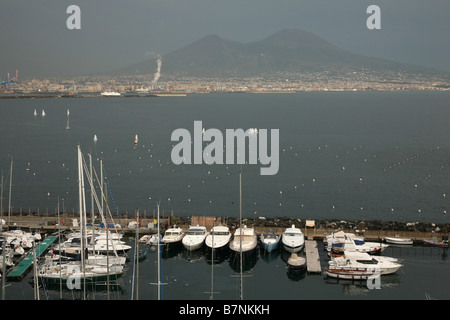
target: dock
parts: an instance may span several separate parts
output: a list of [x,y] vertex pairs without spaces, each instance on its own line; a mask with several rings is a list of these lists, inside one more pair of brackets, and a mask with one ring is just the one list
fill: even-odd
[[[10,271],[7,275],[8,278],[21,278],[32,264],[34,259],[32,250],[22,259],[19,264],[15,266],[13,270]],[[35,249],[36,255],[36,259],[42,255],[53,243],[58,237],[56,236],[49,236],[42,241]]]
[[319,256],[317,241],[313,240],[305,240],[305,249],[307,264],[307,272],[312,273],[321,273],[320,257]]

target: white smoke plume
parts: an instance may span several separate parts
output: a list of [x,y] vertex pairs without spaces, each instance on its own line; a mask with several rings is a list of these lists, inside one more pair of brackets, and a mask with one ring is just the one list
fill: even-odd
[[157,69],[154,75],[154,78],[152,83],[155,84],[158,80],[161,74],[161,70],[162,60],[160,55],[158,55],[157,60]]

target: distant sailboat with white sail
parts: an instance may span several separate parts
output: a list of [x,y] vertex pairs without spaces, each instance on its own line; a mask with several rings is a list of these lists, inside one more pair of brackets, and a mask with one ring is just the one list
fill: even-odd
[[96,142],[98,141],[97,135],[95,133],[94,136],[93,141]]
[[37,117],[38,114],[35,108],[34,110],[34,117]]
[[70,130],[70,126],[69,122],[70,112],[68,108],[67,110],[67,117],[66,130]]
[[45,118],[46,114],[43,108],[41,114],[42,118]]

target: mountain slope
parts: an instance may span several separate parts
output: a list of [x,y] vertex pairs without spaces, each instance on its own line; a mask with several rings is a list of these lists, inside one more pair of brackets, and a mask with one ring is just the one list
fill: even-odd
[[[184,47],[163,56],[162,61],[162,73],[182,76],[215,77],[223,78],[230,77],[240,77],[273,75],[282,72],[290,72],[323,71],[331,68],[335,71],[341,69],[351,69],[358,70],[364,69],[427,73],[437,72],[428,68],[399,63],[391,61],[354,54],[341,49],[320,38],[312,33],[294,29],[287,29],[275,33],[262,40],[246,44],[221,38],[215,35],[209,35]],[[156,65],[155,59],[151,59],[116,71],[115,74],[154,74]]]

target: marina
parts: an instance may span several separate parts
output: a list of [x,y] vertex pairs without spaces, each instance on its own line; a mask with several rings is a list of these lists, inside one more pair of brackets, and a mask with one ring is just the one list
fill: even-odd
[[25,272],[27,272],[35,260],[34,259],[38,258],[55,242],[58,237],[56,236],[51,236],[44,239],[35,249],[35,253],[30,252],[21,260],[19,264],[15,266],[13,270],[10,271],[7,275],[8,278],[20,278],[24,276]]

